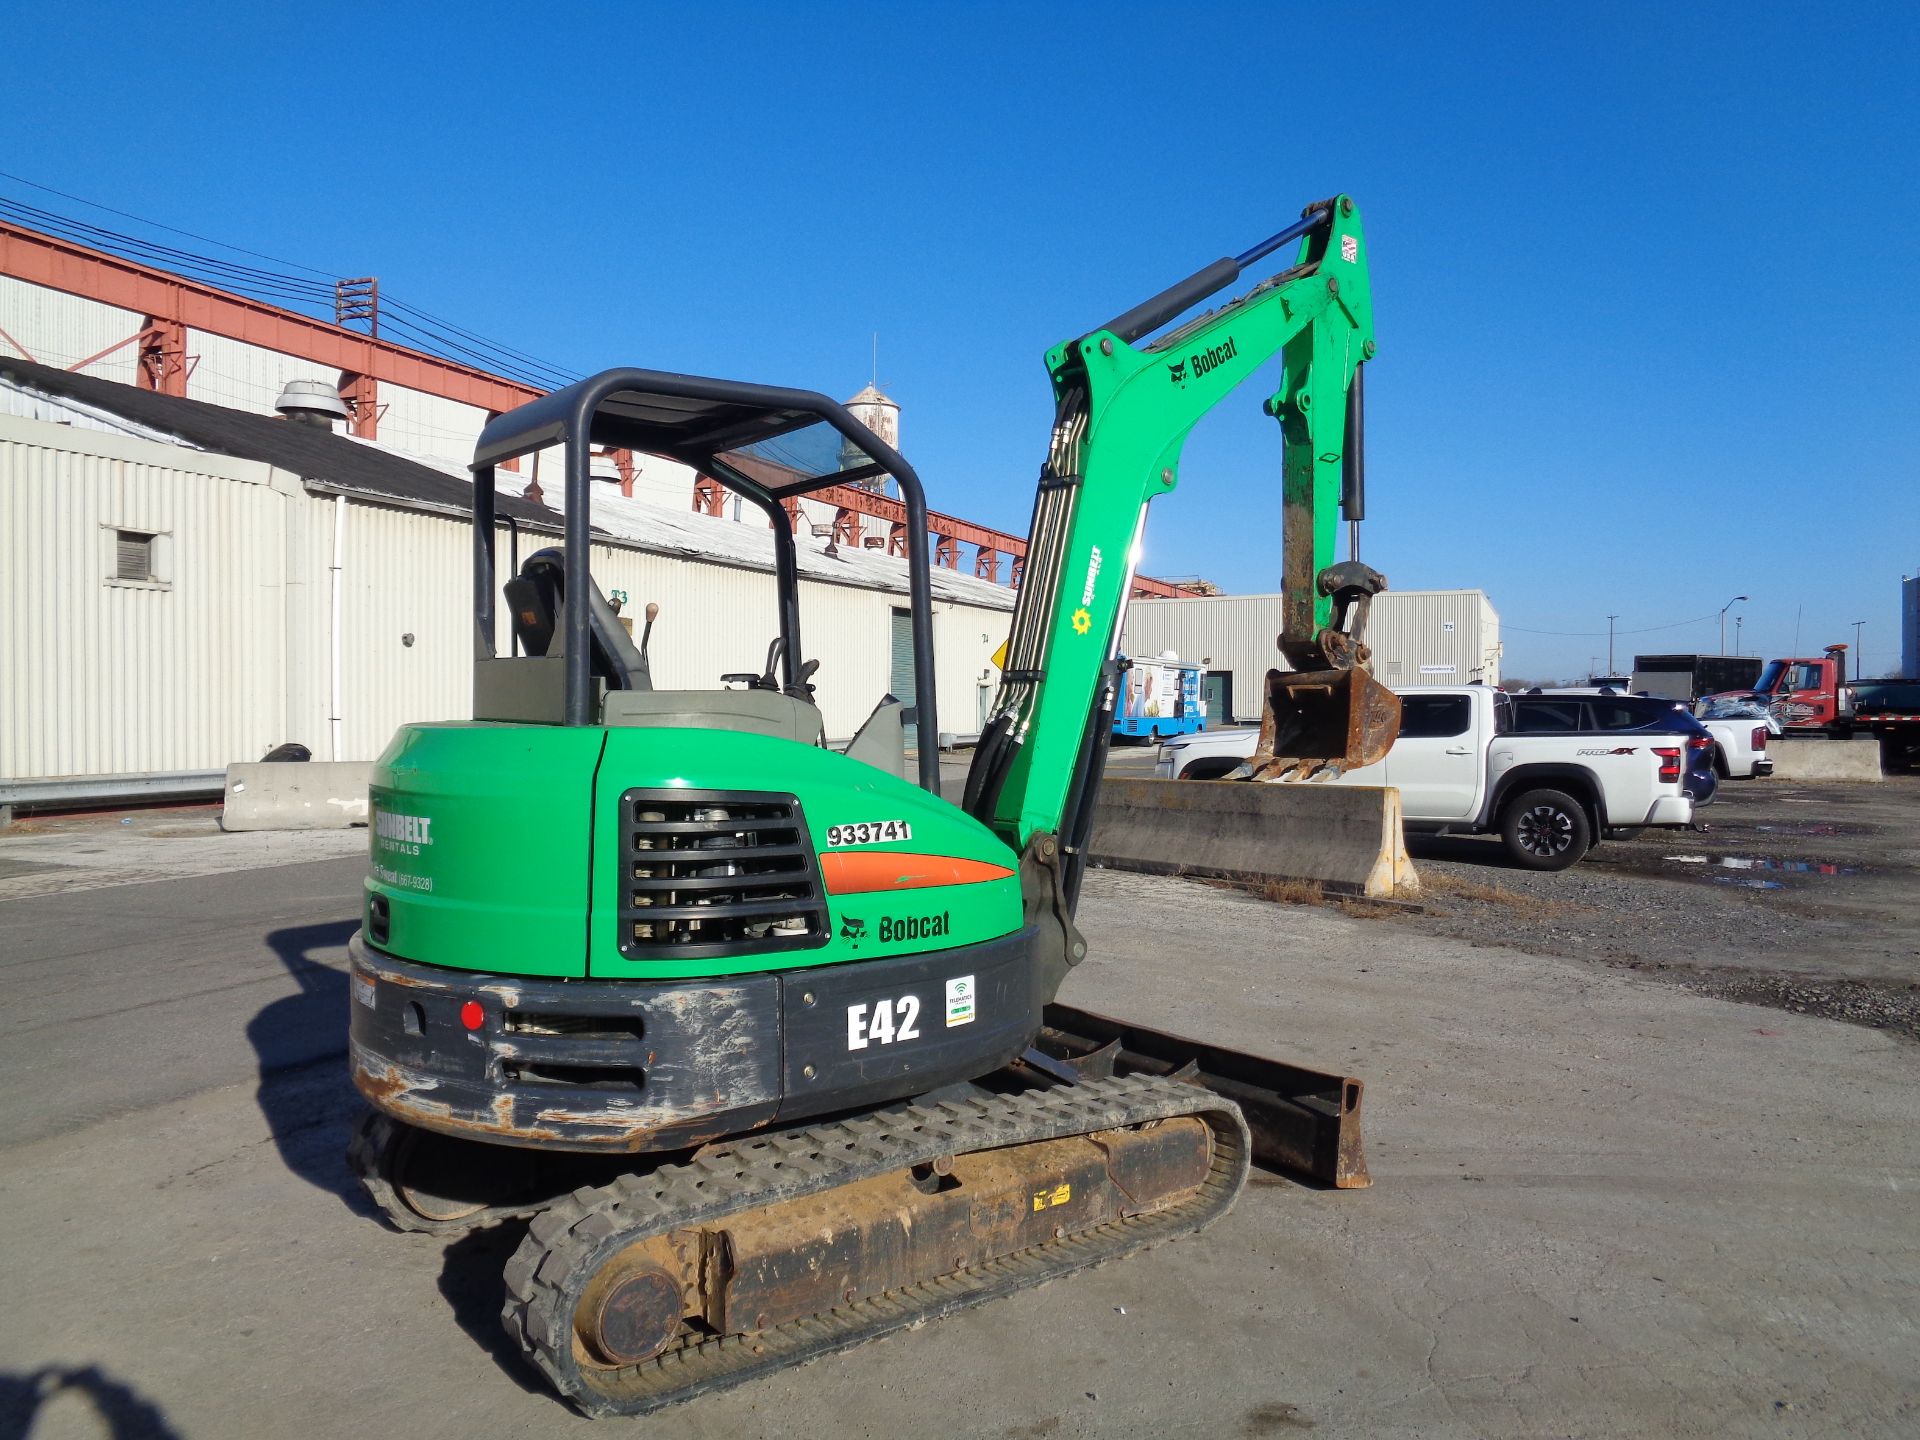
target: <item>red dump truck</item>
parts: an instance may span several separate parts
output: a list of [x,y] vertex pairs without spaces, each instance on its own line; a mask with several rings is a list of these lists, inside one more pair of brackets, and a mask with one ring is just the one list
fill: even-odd
[[1753,699],[1767,706],[1788,734],[1820,734],[1843,738],[1870,734],[1880,741],[1884,769],[1905,769],[1920,763],[1920,681],[1896,679],[1847,680],[1847,645],[1833,644],[1818,657],[1792,657],[1769,660],[1750,689],[1728,691],[1708,699]]

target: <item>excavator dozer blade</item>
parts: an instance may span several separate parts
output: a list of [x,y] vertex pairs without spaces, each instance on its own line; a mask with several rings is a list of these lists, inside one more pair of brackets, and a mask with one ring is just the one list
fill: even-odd
[[1258,746],[1249,762],[1254,780],[1273,781],[1330,778],[1382,760],[1398,736],[1401,711],[1400,698],[1359,667],[1343,670],[1269,671]]
[[1075,1081],[1141,1074],[1165,1076],[1200,1086],[1238,1103],[1252,1135],[1254,1163],[1268,1169],[1305,1177],[1334,1189],[1365,1188],[1371,1183],[1364,1157],[1361,1131],[1362,1081],[1350,1076],[1314,1070],[1124,1022],[1114,1018],[1056,1003],[1045,1006],[1044,1027],[1032,1047],[1015,1065],[1038,1070],[1057,1080]]

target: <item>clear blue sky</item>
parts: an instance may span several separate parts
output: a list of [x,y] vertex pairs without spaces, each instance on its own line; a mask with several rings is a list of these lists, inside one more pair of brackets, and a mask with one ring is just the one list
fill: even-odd
[[[13,8],[0,120],[7,169],[129,211],[340,274],[378,274],[391,294],[575,371],[632,363],[851,392],[868,379],[870,334],[880,333],[880,381],[902,402],[904,440],[938,507],[1023,532],[1050,414],[1041,353],[1208,261],[1280,227],[1308,200],[1347,190],[1367,213],[1381,354],[1369,373],[1370,514],[1363,552],[1400,587],[1482,586],[1504,617],[1508,674],[1584,672],[1618,613],[1618,651],[1715,649],[1714,622],[1626,635],[1709,613],[1743,592],[1746,648],[1772,654],[1864,634],[1871,670],[1896,662],[1898,580],[1920,568],[1919,6],[1836,6],[947,7],[413,6],[307,16],[235,5]],[[1278,440],[1251,386],[1195,433],[1179,492],[1155,506],[1144,569],[1207,576],[1236,592],[1278,587]]]

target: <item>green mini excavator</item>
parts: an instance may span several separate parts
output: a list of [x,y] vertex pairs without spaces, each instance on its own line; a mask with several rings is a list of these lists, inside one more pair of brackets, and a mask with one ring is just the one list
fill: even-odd
[[[474,456],[474,720],[405,725],[375,765],[364,924],[350,944],[352,1078],[372,1109],[350,1152],[366,1188],[397,1227],[442,1234],[530,1217],[505,1274],[507,1331],[562,1394],[589,1414],[640,1414],[1203,1227],[1231,1206],[1254,1160],[1341,1185],[1362,1185],[1358,1083],[1055,1004],[1057,989],[1088,948],[1074,921],[1119,680],[1118,638],[1149,502],[1175,487],[1183,441],[1198,420],[1275,356],[1283,456],[1284,667],[1271,673],[1256,772],[1267,779],[1371,763],[1393,742],[1399,707],[1366,673],[1365,610],[1385,581],[1353,559],[1335,563],[1336,505],[1361,515],[1362,365],[1374,352],[1365,242],[1357,207],[1345,195],[1308,207],[1299,222],[1047,353],[1057,407],[1000,685],[957,804],[940,794],[925,499],[912,467],[844,408],[818,393],[639,369],[611,369],[490,421]],[[708,690],[655,689],[649,660],[590,576],[590,456],[603,446],[681,461],[766,512],[776,584],[767,667]],[[883,697],[850,743],[828,747],[803,638],[790,502],[824,488],[882,477],[896,481],[906,517],[914,693]],[[564,541],[498,570],[495,467],[555,445],[566,453]],[[1236,298],[1168,328],[1293,241],[1291,264]]]

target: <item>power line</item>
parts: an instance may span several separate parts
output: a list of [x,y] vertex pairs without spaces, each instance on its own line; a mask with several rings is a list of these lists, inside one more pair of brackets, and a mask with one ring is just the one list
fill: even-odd
[[5,171],[0,171],[0,177],[61,197],[103,212],[117,215],[151,227],[191,238],[229,250],[286,265],[331,279],[327,272],[295,262],[276,257],[184,230],[65,192]]
[[[1652,633],[1712,621],[1716,618],[1715,612],[1691,619],[1666,624],[1635,629],[1616,629],[1611,632],[1614,636]],[[1610,631],[1574,632],[1532,629],[1509,624],[1502,620],[1502,629],[1521,633],[1572,638],[1597,638],[1607,636]]]
[[[79,243],[89,244],[222,286],[249,297],[270,300],[326,318],[335,298],[335,278],[325,271],[241,247],[77,196],[1,170],[0,177],[157,229],[322,277],[326,283],[202,254],[68,216],[20,201],[0,196],[0,215]],[[498,373],[538,389],[559,388],[579,377],[566,368],[488,338],[388,294],[382,296],[381,316],[419,349]]]

